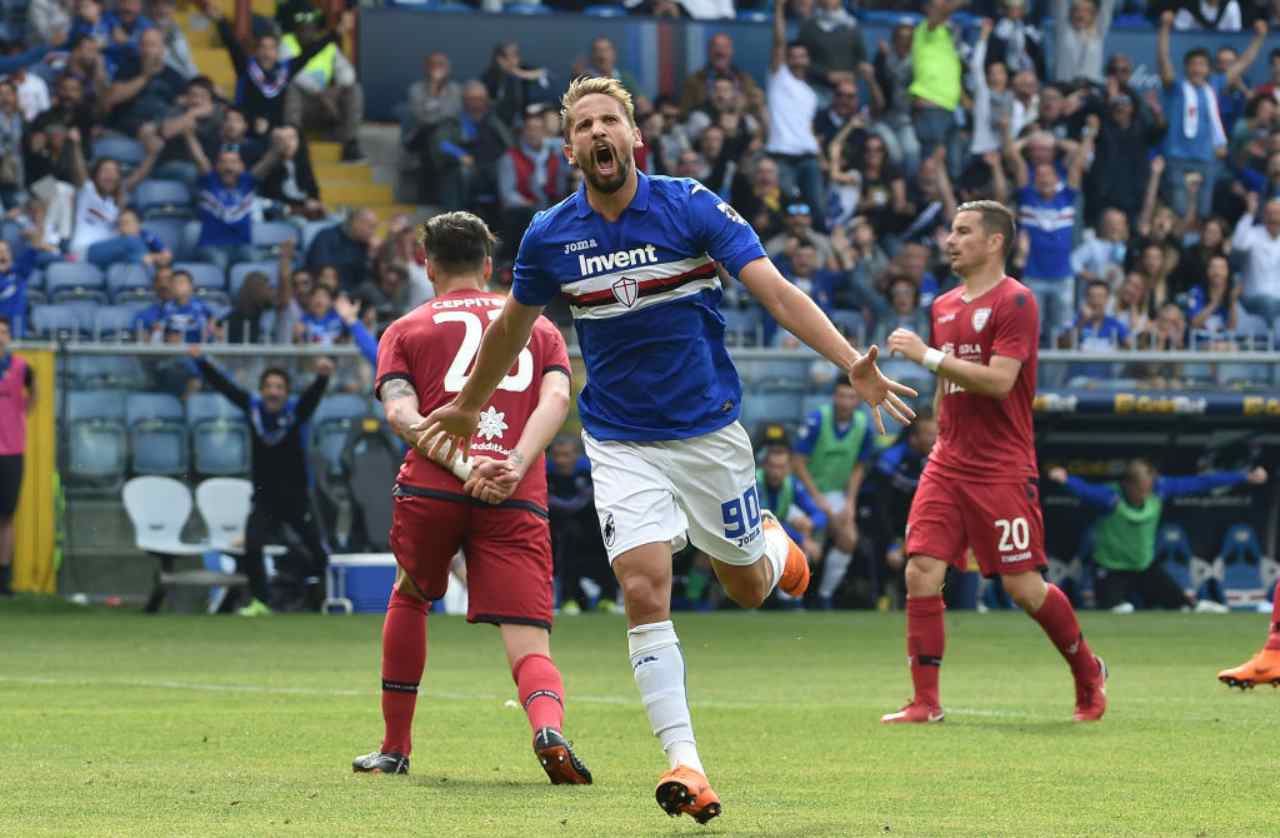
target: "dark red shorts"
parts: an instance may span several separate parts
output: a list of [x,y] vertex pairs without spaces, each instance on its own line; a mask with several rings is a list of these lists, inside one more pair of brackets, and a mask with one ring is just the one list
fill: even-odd
[[476,506],[466,501],[396,494],[389,543],[399,565],[430,601],[442,597],[447,590],[450,563],[460,548],[466,558],[469,622],[530,625],[551,629],[553,609],[552,577],[553,568],[548,519],[529,508]]
[[1043,518],[1036,481],[1019,484],[983,484],[943,477],[927,469],[920,481],[909,513],[906,548],[908,556],[923,555],[943,560],[962,570],[966,569],[966,549],[971,547],[983,576],[1009,575],[1037,569],[1046,565]]

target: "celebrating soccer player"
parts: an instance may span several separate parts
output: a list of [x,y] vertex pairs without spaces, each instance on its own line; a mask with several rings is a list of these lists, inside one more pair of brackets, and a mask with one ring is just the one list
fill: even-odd
[[592,778],[563,735],[564,691],[561,676],[550,657],[549,631],[552,623],[552,561],[543,452],[567,416],[570,390],[569,363],[563,337],[545,317],[529,324],[533,336],[518,348],[518,357],[479,418],[475,448],[493,456],[473,461],[471,471],[452,470],[428,459],[420,411],[439,407],[462,389],[485,330],[492,327],[505,298],[482,290],[492,274],[493,235],[481,219],[463,211],[432,217],[418,232],[437,297],[390,325],[378,351],[376,387],[392,428],[411,446],[397,479],[390,544],[399,565],[383,628],[382,695],[385,735],[380,750],[354,760],[356,772],[408,773],[416,695],[425,666],[428,603],[445,595],[451,561],[460,548],[465,551],[468,576],[468,621],[498,625],[518,692],[533,732],[533,748],[552,783],[589,784]]
[[1016,240],[1013,213],[995,201],[974,201],[958,207],[945,247],[952,269],[964,284],[938,298],[932,306],[932,345],[909,330],[899,329],[889,336],[888,347],[939,376],[936,396],[939,436],[920,481],[907,522],[907,645],[915,698],[900,711],[883,716],[885,723],[925,723],[943,720],[938,687],[945,642],[942,589],[948,563],[963,569],[966,549],[971,547],[985,576],[1000,575],[1006,592],[1041,626],[1069,664],[1076,686],[1075,720],[1100,720],[1106,708],[1106,667],[1085,642],[1069,599],[1057,586],[1045,582],[1039,570],[1047,564],[1032,423],[1038,353],[1039,318],[1034,294],[1003,271]]
[[671,767],[655,790],[659,805],[671,815],[687,814],[704,823],[722,811],[698,757],[685,690],[685,662],[670,616],[672,547],[689,541],[712,558],[716,574],[731,598],[745,607],[758,607],[776,586],[791,595],[803,594],[810,574],[806,558],[773,517],[760,511],[751,441],[738,421],[742,387],[724,344],[724,322],[717,308],[723,294],[716,264],[741,280],[782,326],[845,370],[881,427],[880,406],[904,423],[914,415],[899,396],[915,392],[880,375],[874,347],[862,356],[851,347],[812,300],[778,273],[751,227],[726,203],[692,179],[643,176],[635,170],[634,150],[642,145],[629,93],[613,78],[578,78],[562,99],[567,158],[585,175],[579,192],[535,217],[519,248],[511,297],[481,343],[474,371],[452,403],[427,416],[425,433],[445,455],[467,448],[484,406],[525,345],[543,307],[560,294],[569,300],[589,378],[579,402],[604,542],[626,602],[630,661],[651,724]]

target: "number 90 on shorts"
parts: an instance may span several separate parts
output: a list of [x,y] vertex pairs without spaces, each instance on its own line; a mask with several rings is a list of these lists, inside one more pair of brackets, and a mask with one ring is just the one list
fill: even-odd
[[736,543],[739,547],[744,546],[750,541],[758,537],[761,519],[759,502],[756,485],[751,485],[740,498],[734,498],[721,504],[725,538]]

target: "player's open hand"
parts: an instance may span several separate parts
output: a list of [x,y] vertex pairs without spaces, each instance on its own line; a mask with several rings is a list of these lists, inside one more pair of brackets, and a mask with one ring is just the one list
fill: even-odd
[[1253,485],[1259,485],[1263,484],[1267,481],[1268,475],[1266,469],[1261,466],[1257,466],[1249,471],[1247,481]]
[[451,462],[455,452],[460,452],[465,463],[469,456],[469,443],[479,421],[479,410],[466,410],[452,402],[437,409],[420,422],[409,428],[418,441],[414,446],[429,458],[441,462]]
[[1059,466],[1048,469],[1047,476],[1051,482],[1059,484],[1065,484],[1068,479],[1068,473],[1066,469]]
[[915,417],[914,411],[902,400],[901,396],[915,397],[919,393],[910,387],[885,377],[876,364],[879,348],[873,345],[849,370],[849,381],[862,400],[871,406],[878,432],[883,435],[885,431],[880,408],[884,408],[895,419],[903,425],[909,424]]

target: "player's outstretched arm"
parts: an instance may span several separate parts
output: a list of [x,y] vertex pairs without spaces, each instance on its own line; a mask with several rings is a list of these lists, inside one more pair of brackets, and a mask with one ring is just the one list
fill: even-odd
[[880,433],[885,433],[880,411],[881,406],[902,424],[909,424],[916,414],[900,397],[918,395],[912,388],[884,377],[875,364],[877,350],[873,346],[865,356],[857,352],[846,340],[812,299],[782,276],[769,258],[761,257],[750,262],[742,268],[739,279],[783,328],[847,372],[853,386],[863,400],[873,408],[873,415]]
[[469,449],[469,441],[476,427],[480,413],[529,340],[534,325],[543,307],[520,304],[513,296],[508,296],[500,315],[484,333],[474,367],[462,389],[452,402],[433,411],[421,424],[427,439],[433,440],[430,455],[433,459],[450,461],[454,452],[461,452],[465,462]]
[[[911,361],[932,370],[937,375],[963,387],[967,392],[999,399],[1005,398],[1016,384],[1022,364],[1016,359],[993,355],[989,365],[985,365],[963,360],[928,347],[920,337],[910,330],[899,328],[891,334],[887,343],[891,351],[901,354]],[[934,357],[928,353],[938,353]]]
[[563,425],[569,411],[571,392],[569,376],[557,371],[551,371],[543,375],[538,404],[527,420],[519,440],[506,461],[476,468],[464,487],[467,492],[491,503],[500,503],[511,495],[525,476],[530,466],[547,447]]

